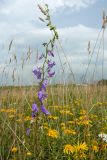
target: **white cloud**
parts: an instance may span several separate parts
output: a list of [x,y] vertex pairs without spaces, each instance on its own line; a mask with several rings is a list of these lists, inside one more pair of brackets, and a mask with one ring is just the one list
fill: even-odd
[[[38,26],[36,19],[37,19],[40,13],[38,9],[37,8],[37,3],[40,2],[44,2],[49,4],[49,8],[50,8],[55,11],[60,8],[63,7],[70,7],[72,11],[73,10],[77,10],[83,8],[85,8],[95,3],[98,0],[56,0],[58,1],[50,0],[23,0],[23,4],[21,0],[8,0],[10,1],[5,1],[5,2],[2,6],[2,8],[0,5],[0,36],[2,37],[0,40],[0,44],[4,43],[11,41],[11,39],[14,39],[14,53],[18,54],[19,57],[19,49],[21,53],[26,51],[26,46],[30,45],[32,48],[41,47],[42,42],[48,39],[51,35],[49,30],[45,28],[39,27]],[[88,58],[87,46],[90,39],[91,43],[91,48],[92,48],[94,44],[98,34],[99,30],[94,28],[87,27],[81,24],[76,26],[72,27],[59,28],[58,31],[60,36],[60,40],[63,47],[67,56],[67,58],[69,62],[72,66],[74,71],[78,74],[82,73],[83,67],[85,69]],[[61,49],[59,49],[59,51],[61,58],[62,63],[66,63],[66,59],[64,57]],[[6,58],[7,58],[5,54],[6,51],[2,51],[4,52],[1,52],[0,59],[2,59],[2,61]],[[31,71],[31,67],[28,67],[28,73],[32,72]],[[105,36],[105,41],[107,41],[107,32]],[[105,46],[105,52],[107,52],[107,46]],[[59,66],[59,61],[57,57],[57,62]],[[105,56],[105,61],[107,60],[107,56]],[[28,77],[27,72],[25,77]],[[32,24],[32,22],[33,21],[36,23]],[[58,48],[60,48],[59,46],[58,44]]]
[[[8,1],[4,0],[4,3],[0,2],[3,4],[0,7],[0,14],[13,16],[14,17],[19,19],[23,18],[24,15],[25,19],[29,18],[28,17],[32,18],[36,17],[39,13],[36,11],[38,11],[37,6],[37,4],[47,3],[49,6],[49,8],[55,11],[55,10],[60,8],[63,7],[69,7],[73,10],[78,10],[82,8],[85,8],[93,4],[97,1],[99,0],[56,0],[58,1],[52,0],[23,0],[23,2],[22,4],[22,0],[10,0]],[[24,18],[23,21],[25,21]]]
[[49,4],[49,7],[54,10],[61,7],[69,7],[74,10],[77,10],[81,8],[85,8],[95,3],[97,0],[56,0],[58,1],[50,0],[42,0],[42,2]]
[[[92,50],[98,35],[99,31],[98,29],[92,28],[87,27],[83,25],[78,25],[74,27],[67,27],[58,29],[60,39],[61,43],[66,55],[68,61],[70,65],[78,80],[79,81],[84,72],[85,72],[89,58],[90,58],[88,55],[87,46],[90,39],[91,43],[91,50]],[[24,46],[27,42],[28,45],[28,41],[31,40],[30,43],[32,47],[37,46],[38,43],[40,47],[40,49],[43,41],[48,39],[51,35],[49,30],[48,29],[31,27],[29,32],[27,34],[27,30],[23,31],[23,33],[24,34],[20,35],[21,30],[18,30],[18,34],[17,34],[15,43],[23,43],[22,46],[23,47],[22,50],[26,47]],[[69,75],[68,69],[67,62],[66,64],[66,59],[61,49],[59,44],[57,42],[58,49],[59,50],[55,49],[55,55],[56,53],[55,59],[57,66],[57,68],[61,68],[61,66],[60,62],[58,58],[58,52],[59,52],[62,64],[64,64],[64,68],[66,68],[66,73],[68,72]],[[32,79],[28,78],[26,82],[25,78],[26,80],[26,77],[31,77],[32,67],[34,63],[31,59],[31,65],[29,68],[29,64],[27,67],[27,63],[24,72],[24,79],[25,83],[28,82],[32,81]],[[91,73],[89,69],[89,75],[91,75],[94,69],[95,65],[96,56],[98,49],[99,42],[96,48],[97,48],[94,54],[92,59],[92,63],[90,67],[91,71]],[[97,66],[98,74],[100,78],[101,73],[102,63],[102,51],[99,55]],[[106,57],[107,50],[107,46],[105,46],[105,53],[104,70],[105,76],[107,76],[105,71],[106,67],[107,55]],[[107,34],[105,31],[105,43],[107,40]],[[17,50],[20,50],[16,48],[16,54],[18,57],[19,51],[17,54]],[[32,53],[35,54],[35,52]],[[19,61],[20,63],[20,58]],[[20,76],[22,75],[21,73]]]

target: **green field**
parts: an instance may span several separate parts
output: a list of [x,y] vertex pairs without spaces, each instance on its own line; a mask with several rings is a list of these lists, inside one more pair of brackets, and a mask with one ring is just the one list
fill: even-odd
[[[52,114],[48,116],[43,115],[40,110],[34,121],[31,116],[31,111],[32,103],[37,102],[37,97],[36,93],[37,87],[35,86],[18,88],[20,87],[5,87],[0,89],[0,100],[1,104],[0,109],[0,160],[8,160],[43,160],[47,159],[52,160],[82,160],[86,159],[93,160],[105,160],[107,155],[107,138],[101,137],[98,135],[102,133],[107,133],[107,98],[106,94],[107,90],[106,86],[75,86],[71,85],[67,86],[59,85],[54,86],[49,86],[48,89],[49,98],[44,102],[48,109]],[[27,128],[31,128],[29,136],[26,133]]]

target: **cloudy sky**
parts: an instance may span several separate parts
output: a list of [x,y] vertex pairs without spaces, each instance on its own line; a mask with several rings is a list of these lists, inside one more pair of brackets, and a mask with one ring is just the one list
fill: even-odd
[[[94,80],[100,79],[102,75],[102,60],[104,66],[104,78],[107,78],[106,70],[107,60],[107,45],[104,46],[104,56],[103,55],[103,39],[105,44],[107,43],[107,33],[105,29],[104,38],[102,38],[103,34],[103,31],[101,31],[102,23],[102,13],[103,9],[107,15],[107,0],[56,0],[58,1],[50,0],[4,0],[0,0],[0,62],[0,74],[1,84],[12,84],[12,74],[17,82],[19,78],[22,84],[31,84],[34,80],[32,73],[32,68],[38,64],[36,59],[37,55],[43,52],[41,44],[47,40],[48,40],[51,35],[50,31],[44,25],[38,18],[41,14],[36,4],[41,4],[46,3],[49,5],[51,17],[53,23],[57,28],[59,35],[59,40],[56,44],[55,51],[54,51],[56,55],[55,58],[57,64],[55,69],[56,69],[56,78],[60,81],[62,77],[66,77],[70,80],[72,80],[71,69],[75,76],[76,82],[81,82],[82,78],[85,73],[90,58],[92,57],[89,69],[86,77],[92,81],[93,75],[95,76]],[[87,49],[88,43],[90,40],[90,49],[92,53],[94,46],[96,42],[98,36],[98,42],[94,51],[93,56],[89,55]],[[31,54],[30,60],[22,60],[27,58],[27,53],[29,49],[29,45]],[[12,46],[9,52],[9,45],[12,39],[13,41]],[[17,58],[17,64],[15,58],[15,54]],[[24,69],[22,69],[24,63]],[[105,58],[103,62],[103,57]],[[63,69],[61,68],[63,64]],[[67,76],[62,76],[64,74]],[[95,72],[95,75],[92,73]],[[63,72],[64,68],[64,73]]]

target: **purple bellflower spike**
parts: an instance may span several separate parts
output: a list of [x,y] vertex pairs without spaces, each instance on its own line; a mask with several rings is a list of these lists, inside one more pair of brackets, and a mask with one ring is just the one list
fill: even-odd
[[41,102],[46,98],[47,98],[47,94],[46,94],[41,91],[38,92],[38,97]]
[[50,60],[48,60],[48,68],[52,68],[55,64],[54,60],[53,62]]
[[54,55],[52,51],[50,49],[48,52],[48,55],[54,57]]
[[36,68],[38,69],[34,69],[33,71],[34,75],[38,78],[36,79],[41,79],[42,71],[41,73],[41,68]]
[[37,104],[34,103],[32,106],[32,110],[35,114],[36,111],[37,114],[38,110]]
[[48,84],[48,81],[45,79],[42,84],[41,90],[47,91],[46,90],[46,88]]
[[50,115],[50,113],[44,106],[43,104],[41,107],[41,111],[46,115]]
[[50,69],[48,72],[48,76],[51,77],[53,77],[55,74],[55,70],[54,72],[50,72]]

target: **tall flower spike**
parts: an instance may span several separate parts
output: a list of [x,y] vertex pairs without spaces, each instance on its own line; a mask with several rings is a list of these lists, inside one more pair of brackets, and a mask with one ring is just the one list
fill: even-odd
[[[39,81],[39,89],[37,95],[38,93],[38,99],[41,105],[41,107],[40,107],[42,112],[46,115],[50,114],[46,109],[43,104],[43,100],[47,98],[46,87],[47,87],[49,78],[53,77],[55,73],[55,70],[53,73],[51,70],[54,65],[55,67],[55,62],[50,59],[49,61],[48,57],[49,59],[49,55],[50,57],[54,57],[54,55],[53,51],[55,42],[57,39],[58,35],[56,29],[56,28],[51,22],[51,18],[49,13],[49,9],[47,4],[44,5],[46,6],[41,7],[43,6],[38,5],[38,6],[40,10],[44,15],[45,18],[39,18],[40,20],[44,22],[44,21],[46,22],[46,26],[50,28],[49,29],[53,34],[52,38],[47,42],[44,42],[43,45],[45,49],[45,53],[41,54],[39,58],[40,61],[43,57],[43,61],[44,60],[42,65],[40,69],[39,67],[33,70],[34,76],[41,81]],[[37,106],[34,104],[32,107],[32,117],[35,117],[37,112],[38,112]]]

